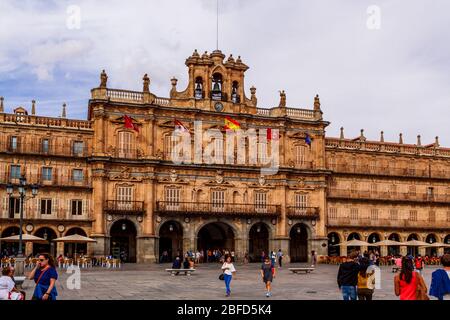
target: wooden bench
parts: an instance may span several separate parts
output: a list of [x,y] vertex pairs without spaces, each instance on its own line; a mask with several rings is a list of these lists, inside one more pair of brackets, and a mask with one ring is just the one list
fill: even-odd
[[401,271],[401,267],[395,266],[392,267],[392,272],[395,273]]
[[302,272],[309,273],[315,270],[315,268],[311,267],[304,267],[300,268],[289,268],[289,272],[290,271],[296,274]]
[[166,271],[171,273],[172,276],[179,275],[177,274],[184,273],[184,275],[190,276],[191,274],[192,273],[196,271],[196,269],[165,269]]

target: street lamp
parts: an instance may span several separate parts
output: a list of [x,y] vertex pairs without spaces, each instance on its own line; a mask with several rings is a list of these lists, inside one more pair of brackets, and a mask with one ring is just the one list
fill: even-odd
[[28,185],[27,184],[26,176],[22,175],[19,180],[19,184],[15,185],[10,183],[6,186],[6,191],[9,197],[13,197],[14,189],[16,186],[20,197],[20,206],[19,239],[19,247],[17,256],[16,260],[17,264],[17,274],[21,277],[24,273],[24,258],[22,250],[23,222],[23,211],[24,203],[27,199],[26,198],[26,193],[28,188],[31,188],[32,199],[38,194],[38,187],[36,184]]

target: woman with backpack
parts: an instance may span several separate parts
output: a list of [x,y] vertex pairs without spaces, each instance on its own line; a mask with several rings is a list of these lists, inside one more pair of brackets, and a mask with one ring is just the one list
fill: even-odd
[[370,263],[368,258],[362,258],[360,262],[360,270],[358,274],[358,279],[357,290],[358,300],[371,300],[374,292],[375,286],[375,269],[368,273],[367,271],[369,267]]
[[429,300],[427,293],[427,288],[423,278],[419,273],[414,271],[414,267],[413,260],[405,256],[402,260],[402,268],[400,274],[396,275],[394,281],[395,294],[400,297],[400,300]]

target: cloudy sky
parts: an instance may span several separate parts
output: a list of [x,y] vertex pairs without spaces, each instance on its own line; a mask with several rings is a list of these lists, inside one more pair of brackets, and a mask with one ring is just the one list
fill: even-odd
[[[415,143],[417,134],[422,134],[422,144],[432,143],[438,134],[442,145],[450,146],[450,2],[446,0],[318,0],[314,1],[272,0],[220,0],[219,48],[226,54],[241,55],[244,62],[251,67],[246,74],[246,91],[248,97],[250,85],[257,86],[258,107],[272,107],[278,105],[280,88],[286,90],[288,106],[311,109],[315,93],[320,95],[325,119],[332,123],[327,131],[329,136],[337,136],[342,125],[347,137],[357,137],[362,127],[368,139],[378,140],[380,131],[384,129],[386,141],[398,141],[398,133],[403,131],[405,143]],[[0,0],[0,95],[4,97],[7,112],[20,104],[30,108],[31,99],[36,99],[38,115],[60,115],[62,102],[68,103],[68,117],[85,118],[90,89],[98,85],[100,70],[107,69],[109,87],[141,91],[143,74],[148,72],[152,81],[150,90],[159,96],[168,96],[171,76],[179,78],[178,90],[184,89],[187,78],[184,62],[194,49],[212,51],[216,45],[216,0],[154,0],[62,1]],[[80,9],[79,29],[75,13]],[[380,9],[379,13],[368,7],[374,5]]]

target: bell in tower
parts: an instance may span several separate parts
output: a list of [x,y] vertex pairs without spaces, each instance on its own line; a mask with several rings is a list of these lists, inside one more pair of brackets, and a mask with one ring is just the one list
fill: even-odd
[[198,100],[203,99],[203,90],[202,86],[203,86],[202,78],[200,77],[199,76],[196,80],[196,85],[194,93],[194,98]]
[[212,101],[213,100],[222,100],[222,89],[221,91],[222,78],[221,74],[217,73],[216,72],[213,76],[213,88],[211,94]]
[[237,91],[238,89],[238,83],[237,81],[233,81],[232,88],[231,99],[233,103],[238,103],[240,102],[240,98]]

